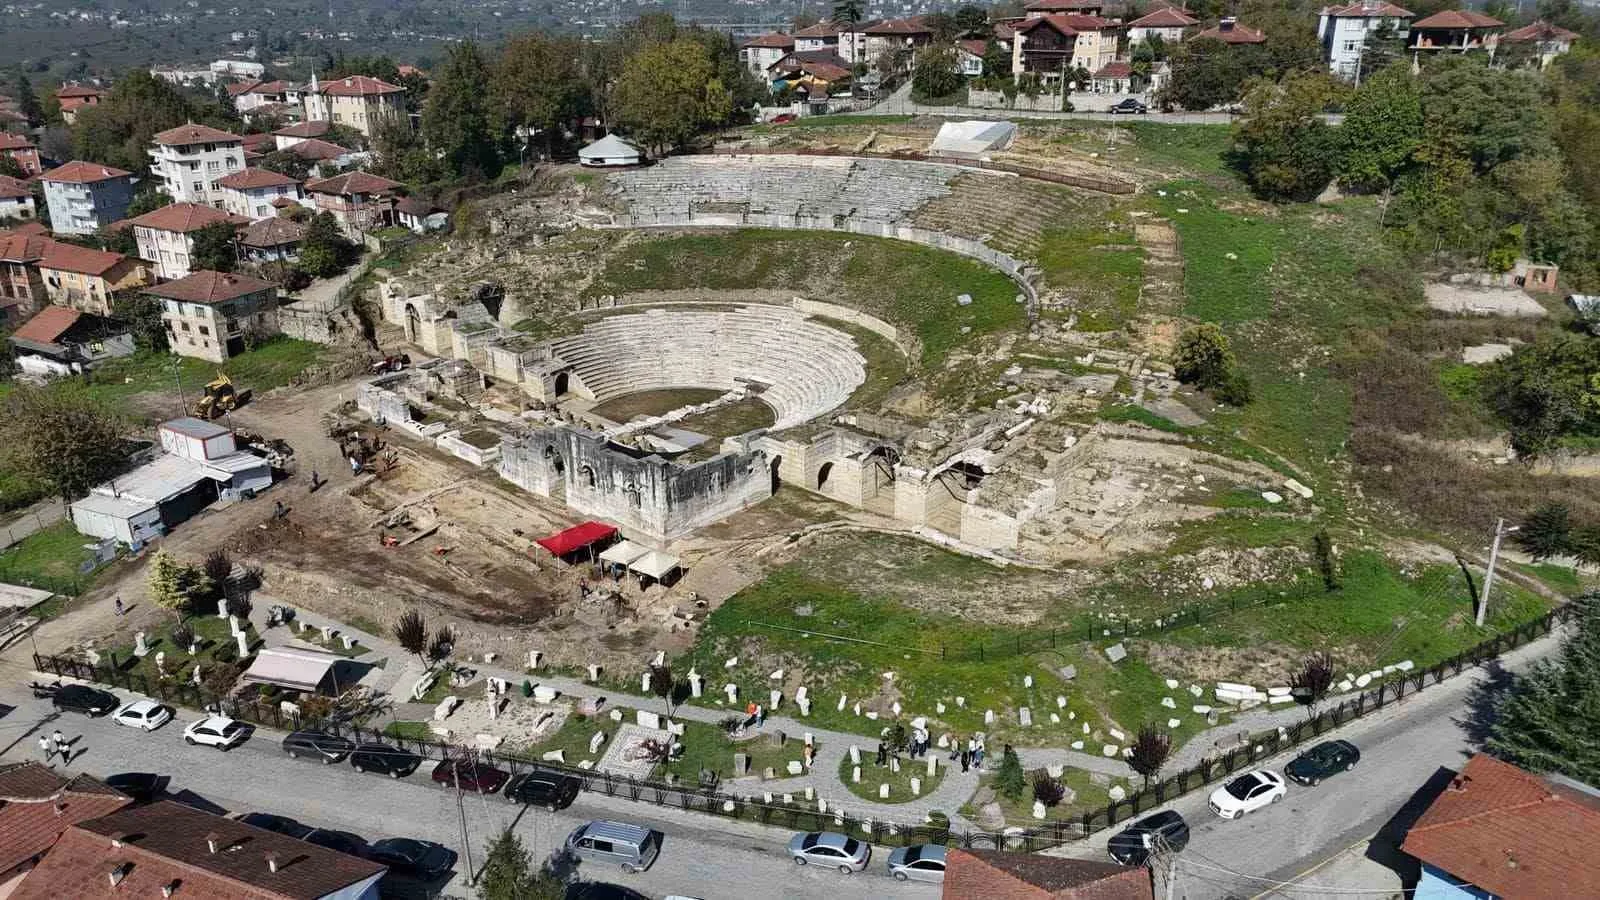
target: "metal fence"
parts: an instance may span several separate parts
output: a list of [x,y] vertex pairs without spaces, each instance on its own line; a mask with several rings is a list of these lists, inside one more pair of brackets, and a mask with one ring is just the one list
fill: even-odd
[[[1151,784],[1131,796],[1066,820],[1051,821],[1031,828],[992,832],[949,828],[948,823],[909,824],[847,814],[830,801],[827,806],[776,803],[668,781],[632,778],[505,753],[475,752],[477,761],[515,774],[530,771],[556,772],[576,778],[584,791],[651,804],[804,831],[843,830],[885,846],[937,843],[959,848],[1035,852],[1083,838],[1114,826],[1359,718],[1381,710],[1553,631],[1575,615],[1575,607],[1565,604],[1536,619],[1429,668],[1389,679],[1285,728],[1256,733],[1239,746]],[[232,717],[280,729],[316,726],[359,743],[382,743],[432,761],[461,756],[464,747],[440,741],[402,738],[352,722],[306,722],[285,713],[277,704],[219,698],[193,684],[156,681],[109,666],[96,666],[71,658],[34,654],[37,670],[120,687],[193,708],[214,709]]]

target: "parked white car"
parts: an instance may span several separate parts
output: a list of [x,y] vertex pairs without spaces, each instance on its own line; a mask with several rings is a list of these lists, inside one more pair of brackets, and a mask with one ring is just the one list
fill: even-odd
[[126,703],[114,712],[112,719],[118,725],[134,727],[147,731],[152,731],[162,726],[173,718],[172,710],[150,699],[142,699]]
[[184,738],[187,743],[216,747],[225,751],[242,742],[248,733],[248,728],[242,723],[222,715],[210,715],[187,726],[184,732]]
[[1269,770],[1255,770],[1234,777],[1210,794],[1208,803],[1212,811],[1222,818],[1233,819],[1281,800],[1287,793],[1286,783],[1281,775]]

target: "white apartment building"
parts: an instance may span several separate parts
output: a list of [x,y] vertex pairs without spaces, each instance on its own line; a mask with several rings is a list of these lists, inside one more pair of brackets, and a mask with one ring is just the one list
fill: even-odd
[[191,123],[159,133],[153,138],[154,146],[150,150],[152,175],[162,181],[165,192],[178,203],[199,203],[222,208],[223,192],[219,182],[221,178],[244,168],[243,138],[208,126]]
[[192,203],[176,203],[135,218],[131,222],[140,258],[153,263],[157,276],[164,280],[178,279],[190,274],[194,245],[193,234],[206,226],[224,222],[239,226],[247,225],[249,220],[210,206]]
[[41,176],[52,229],[58,235],[87,235],[96,233],[100,228],[125,218],[134,193],[133,177],[129,172],[92,162],[73,161],[45,173]]
[[1403,41],[1408,37],[1410,20],[1415,16],[1412,12],[1383,0],[1360,0],[1347,6],[1322,8],[1319,19],[1318,37],[1332,73],[1344,79],[1358,80],[1362,74],[1359,69],[1367,36],[1385,26],[1389,28]]
[[326,121],[351,127],[370,137],[376,124],[387,116],[406,116],[403,97],[405,88],[365,76],[350,76],[323,83],[314,75],[302,96],[306,119],[310,121]]
[[264,169],[247,168],[239,172],[226,176],[218,182],[223,191],[223,209],[232,214],[252,220],[274,216],[278,212],[274,202],[285,198],[297,202],[304,201],[299,180]]

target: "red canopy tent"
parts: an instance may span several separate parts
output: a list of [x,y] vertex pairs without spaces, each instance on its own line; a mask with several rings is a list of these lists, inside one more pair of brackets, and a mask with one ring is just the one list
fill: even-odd
[[558,558],[611,537],[618,532],[616,527],[599,522],[588,521],[564,530],[535,542]]

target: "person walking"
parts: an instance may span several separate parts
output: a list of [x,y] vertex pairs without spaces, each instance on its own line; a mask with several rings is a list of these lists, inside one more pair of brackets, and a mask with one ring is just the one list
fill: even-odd
[[969,766],[971,761],[971,753],[964,749],[960,753],[960,757],[961,771],[966,774],[969,770]]
[[54,752],[54,744],[48,736],[41,735],[38,742],[46,764],[53,758]]
[[123,616],[125,611],[123,602],[118,595],[114,600],[114,608],[116,616],[120,617]]
[[54,731],[51,739],[55,752],[61,756],[63,763],[70,761],[70,748],[62,732],[58,729]]
[[880,741],[877,747],[876,760],[876,766],[883,767],[886,763],[887,750],[884,742]]

